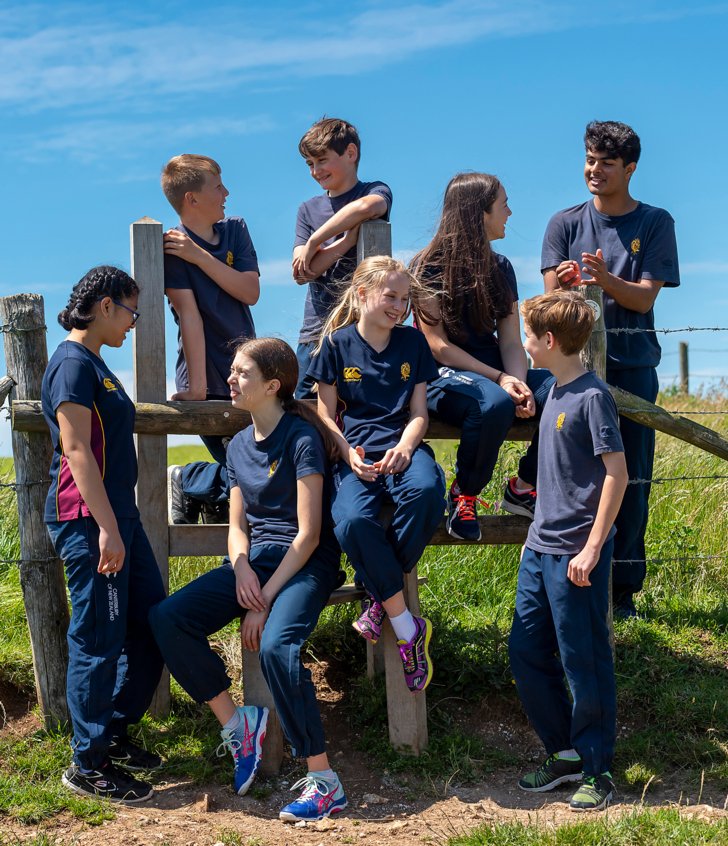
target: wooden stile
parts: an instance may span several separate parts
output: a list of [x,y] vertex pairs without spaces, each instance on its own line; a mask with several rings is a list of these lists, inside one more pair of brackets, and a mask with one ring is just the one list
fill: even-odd
[[[140,288],[138,311],[142,314],[133,332],[134,392],[136,402],[165,402],[166,396],[164,271],[161,223],[146,217],[130,225],[131,257],[131,271]],[[166,434],[136,434],[138,464],[137,502],[141,517],[166,588],[169,584],[169,552],[166,481],[167,465],[167,438]],[[150,710],[158,717],[169,712],[170,703],[169,674],[165,667]]]

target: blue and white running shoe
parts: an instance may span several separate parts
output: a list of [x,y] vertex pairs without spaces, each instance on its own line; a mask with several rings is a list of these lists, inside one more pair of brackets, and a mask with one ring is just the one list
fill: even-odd
[[227,750],[232,754],[235,766],[234,777],[234,789],[238,795],[244,795],[252,783],[259,767],[262,756],[262,746],[265,735],[269,711],[266,707],[244,706],[236,709],[240,717],[240,724],[235,730],[221,730],[222,741],[217,750],[217,756],[223,756]]
[[299,798],[286,806],[279,812],[279,818],[284,821],[291,822],[320,820],[331,815],[341,813],[347,806],[347,800],[342,786],[337,776],[335,783],[308,774],[293,785],[293,791],[303,788],[302,792]]

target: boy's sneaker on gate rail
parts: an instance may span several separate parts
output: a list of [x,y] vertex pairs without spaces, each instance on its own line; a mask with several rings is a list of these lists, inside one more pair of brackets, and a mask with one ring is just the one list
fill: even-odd
[[535,488],[525,492],[520,492],[515,489],[515,485],[516,477],[512,477],[508,481],[505,488],[503,498],[500,504],[500,508],[512,514],[524,516],[532,520],[534,518],[537,495]]
[[481,539],[481,531],[477,516],[477,504],[488,506],[483,500],[476,496],[462,494],[456,481],[453,481],[447,495],[447,507],[446,530],[451,536],[461,540],[476,542]]

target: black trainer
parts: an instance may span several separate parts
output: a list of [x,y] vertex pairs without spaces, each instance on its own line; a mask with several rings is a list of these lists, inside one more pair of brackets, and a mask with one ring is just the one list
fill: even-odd
[[168,519],[170,524],[198,524],[201,508],[201,503],[189,497],[183,492],[181,478],[182,467],[178,465],[168,466],[168,483],[167,487],[168,497]]
[[201,510],[202,522],[205,524],[225,524],[229,523],[229,501],[225,501],[217,503],[209,503],[205,502],[201,503]]
[[123,804],[133,804],[145,801],[153,796],[154,790],[150,784],[137,779],[108,761],[99,770],[86,773],[82,772],[76,764],[72,764],[64,773],[62,777],[62,784],[79,795],[97,797]]
[[515,477],[511,477],[508,481],[505,488],[503,498],[500,504],[500,508],[512,514],[517,515],[524,516],[532,520],[534,518],[537,495],[535,489],[525,492],[519,492],[515,490]]
[[136,771],[145,770],[149,771],[159,769],[163,763],[160,756],[147,750],[130,740],[129,736],[123,737],[118,736],[111,739],[108,755],[114,765],[120,765],[129,770]]

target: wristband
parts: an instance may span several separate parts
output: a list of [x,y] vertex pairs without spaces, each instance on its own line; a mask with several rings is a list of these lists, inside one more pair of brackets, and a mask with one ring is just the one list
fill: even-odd
[[498,374],[494,380],[495,384],[499,386],[500,378],[504,375],[504,371],[500,370]]

